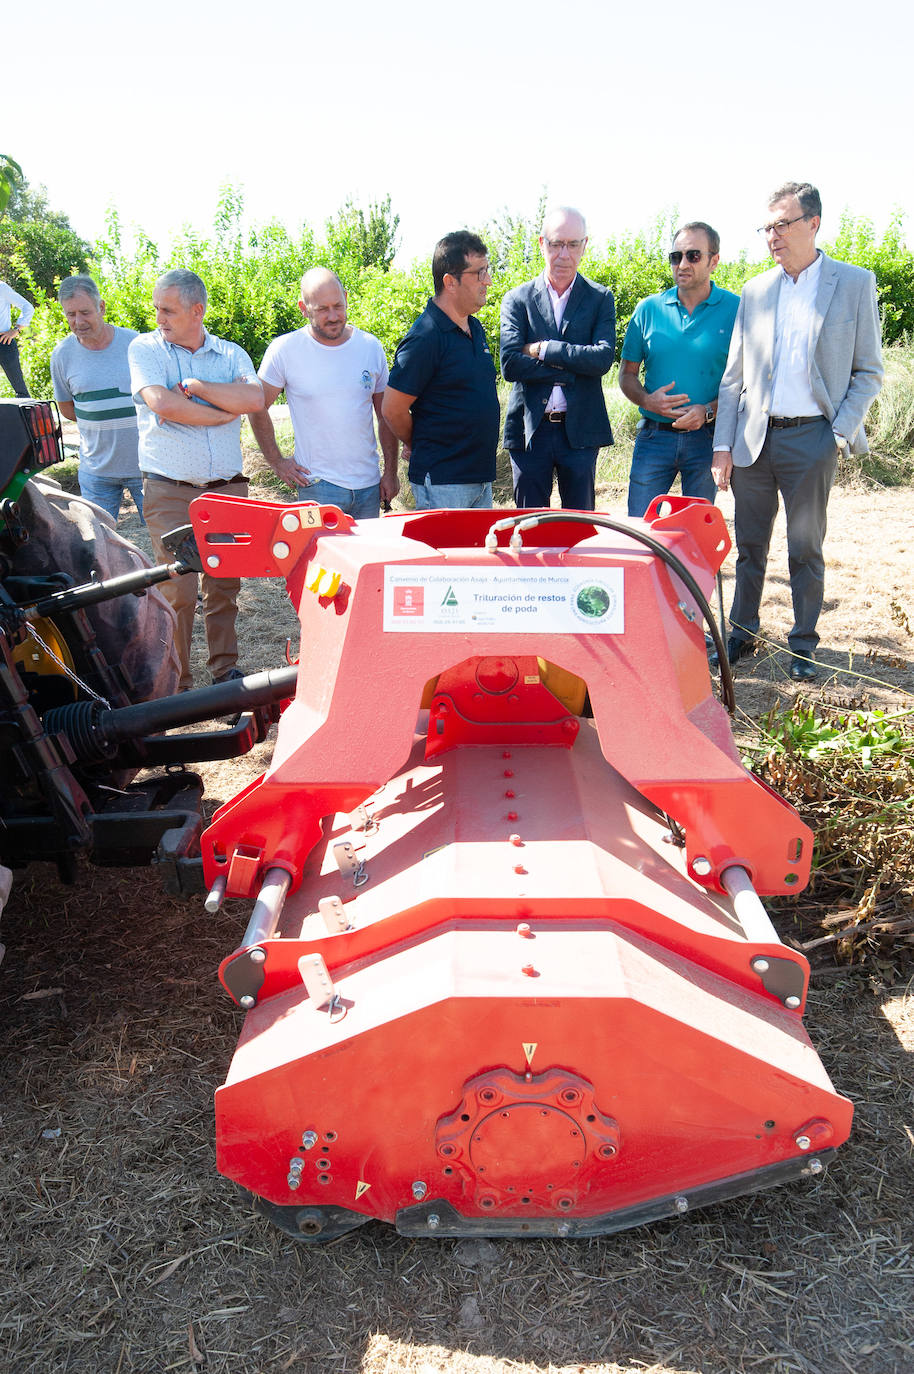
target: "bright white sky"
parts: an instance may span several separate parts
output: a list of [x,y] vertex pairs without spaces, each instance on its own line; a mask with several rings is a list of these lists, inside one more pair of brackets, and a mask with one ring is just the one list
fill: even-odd
[[184,223],[209,231],[220,185],[243,187],[249,222],[278,218],[294,230],[304,219],[319,229],[350,194],[365,207],[389,193],[400,219],[401,263],[429,253],[438,236],[461,226],[477,227],[503,210],[532,216],[543,187],[552,202],[580,205],[594,240],[647,228],[664,213],[708,220],[721,231],[723,256],[763,256],[754,228],[764,220],[766,192],[783,179],[809,179],[819,186],[824,203],[823,238],[831,238],[844,208],[884,229],[893,208],[914,209],[911,54],[914,22],[908,0],[789,1],[780,7],[661,0],[617,7],[603,0],[501,0],[466,8],[420,0],[241,3],[237,0],[173,0],[116,6],[96,0],[19,0],[4,17],[5,76],[0,145],[90,241],[102,231],[109,204],[165,248]]

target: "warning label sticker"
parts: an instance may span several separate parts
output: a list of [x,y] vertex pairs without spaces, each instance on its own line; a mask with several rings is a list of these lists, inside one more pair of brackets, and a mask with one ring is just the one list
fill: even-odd
[[394,632],[522,632],[623,634],[624,630],[623,568],[450,568],[439,565],[415,565],[407,567],[385,567],[383,629]]

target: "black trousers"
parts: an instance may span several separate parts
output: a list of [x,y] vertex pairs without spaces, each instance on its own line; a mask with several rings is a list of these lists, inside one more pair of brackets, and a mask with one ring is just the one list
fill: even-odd
[[0,365],[14,391],[15,397],[26,398],[30,395],[23,377],[19,354],[18,343],[14,341],[6,344],[0,343]]

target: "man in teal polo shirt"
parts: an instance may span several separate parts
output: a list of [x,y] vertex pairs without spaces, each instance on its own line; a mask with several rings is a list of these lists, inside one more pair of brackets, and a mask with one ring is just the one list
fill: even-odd
[[[705,222],[692,222],[677,231],[669,257],[676,286],[640,302],[630,320],[623,344],[619,383],[624,395],[640,409],[641,415],[632,460],[628,498],[628,516],[641,518],[654,497],[668,492],[678,471],[683,494],[714,501],[717,488],[711,472],[713,430],[720,382],[725,368],[739,297],[714,285],[711,278],[719,260],[720,235]],[[644,365],[644,384],[639,378]]]

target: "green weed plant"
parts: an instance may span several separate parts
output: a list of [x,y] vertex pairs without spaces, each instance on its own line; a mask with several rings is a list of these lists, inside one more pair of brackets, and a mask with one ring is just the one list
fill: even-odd
[[758,738],[747,751],[747,762],[793,804],[816,836],[809,889],[795,898],[773,900],[772,907],[792,916],[796,942],[805,950],[836,956],[843,962],[909,967],[914,950],[914,736],[910,724],[914,711],[842,710],[797,699],[787,711],[772,710],[758,722]]

